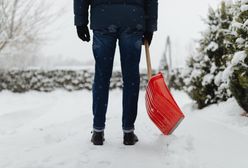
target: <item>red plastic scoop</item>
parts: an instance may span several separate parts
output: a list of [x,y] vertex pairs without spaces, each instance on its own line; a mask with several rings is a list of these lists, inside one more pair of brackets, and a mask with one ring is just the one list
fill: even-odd
[[152,71],[151,65],[149,47],[149,46],[146,40],[145,43],[146,55],[147,63],[148,77],[149,81],[146,90],[145,101],[146,99],[146,106],[147,112],[149,116],[154,123],[161,131],[164,135],[170,135],[174,131],[184,118],[185,117],[172,96],[164,80],[163,76],[161,72],[154,76],[151,75],[151,69]]

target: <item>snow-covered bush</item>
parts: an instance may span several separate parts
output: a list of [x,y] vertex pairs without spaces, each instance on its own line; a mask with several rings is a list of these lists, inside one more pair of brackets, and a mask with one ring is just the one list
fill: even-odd
[[[9,90],[13,92],[17,92],[21,93],[33,90],[44,92],[48,92],[52,91],[56,89],[64,89],[70,91],[85,89],[88,90],[92,90],[92,84],[94,76],[94,73],[89,70],[49,70],[34,69],[30,70],[16,70],[0,71],[0,91],[5,90]],[[112,74],[110,85],[110,89],[121,89],[123,85],[121,72],[115,70]],[[146,71],[142,71],[140,75],[141,81],[140,85],[141,89],[145,89],[147,84],[147,78]]]
[[226,46],[230,44],[225,38],[229,33],[229,28],[231,23],[233,19],[232,10],[232,5],[228,3],[222,2],[220,7],[216,10],[210,8],[207,19],[204,21],[207,25],[207,30],[202,33],[202,37],[199,41],[199,46],[196,50],[196,53],[191,56],[187,62],[187,70],[184,74],[184,80],[185,86],[184,88],[189,95],[197,102],[199,108],[202,108],[210,104],[218,102],[227,100],[231,95],[231,94],[226,83],[222,82],[222,78],[223,72],[227,67],[227,63],[230,59],[230,55],[229,51]]
[[[9,90],[15,92],[25,92],[31,90],[41,91],[44,92],[48,92],[52,91],[57,88],[60,88],[68,90],[68,91],[77,90],[84,88],[84,84],[86,84],[85,79],[86,75],[88,72],[84,70],[80,71],[66,70],[50,70],[52,71],[44,70],[11,70],[7,71],[4,71],[0,72],[0,91],[3,90]],[[93,76],[91,75],[90,74],[89,78]]]
[[231,48],[234,53],[231,61],[228,68],[227,67],[226,73],[229,78],[228,82],[229,82],[231,92],[236,99],[240,106],[248,113],[248,0],[237,1],[235,8],[235,16],[232,24],[230,28],[231,32],[232,30],[231,36],[228,37],[228,40],[234,43],[233,47]]
[[168,83],[169,83],[169,88],[173,88],[177,90],[183,90],[184,86],[185,86],[183,72],[184,69],[182,68],[176,68],[172,70],[170,75],[170,79]]
[[202,33],[202,37],[199,41],[199,46],[194,54],[188,59],[187,64],[188,66],[184,72],[179,72],[183,75],[179,78],[183,78],[184,88],[187,93],[197,102],[199,108],[202,108],[210,104],[226,100],[233,95],[237,100],[241,107],[248,111],[248,0],[240,0],[233,3],[235,4],[222,2],[220,7],[216,10],[210,9],[206,22],[208,26],[206,31]]
[[248,52],[244,53],[242,53],[246,55],[245,59],[240,59],[240,61],[237,65],[233,66],[233,71],[230,77],[230,89],[232,93],[232,94],[236,99],[240,106],[248,113],[248,55],[247,57]]

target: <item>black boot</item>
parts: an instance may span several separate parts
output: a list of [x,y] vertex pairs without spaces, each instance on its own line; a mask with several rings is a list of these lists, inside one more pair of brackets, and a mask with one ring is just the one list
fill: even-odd
[[137,141],[138,143],[138,139],[137,136],[133,133],[135,132],[132,132],[128,133],[124,133],[124,139],[123,144],[126,145],[134,145]]
[[104,140],[105,142],[104,136],[104,132],[99,132],[93,131],[92,138],[91,137],[91,142],[95,145],[103,145]]

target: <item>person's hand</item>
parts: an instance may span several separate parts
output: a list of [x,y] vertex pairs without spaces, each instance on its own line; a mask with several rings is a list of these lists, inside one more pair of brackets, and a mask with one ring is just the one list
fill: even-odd
[[89,42],[90,40],[90,35],[89,31],[88,26],[79,26],[75,27],[77,28],[77,33],[79,38],[83,41]]
[[143,37],[143,44],[144,42],[144,41],[148,41],[149,46],[150,45],[152,41],[153,37],[153,32],[144,32]]

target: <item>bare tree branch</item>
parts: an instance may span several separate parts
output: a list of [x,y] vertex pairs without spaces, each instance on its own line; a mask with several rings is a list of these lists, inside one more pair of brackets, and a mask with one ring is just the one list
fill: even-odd
[[44,31],[57,17],[61,14],[60,11],[55,11],[55,12],[50,9],[52,5],[48,4],[48,1],[41,0],[37,1],[31,0],[0,0],[0,54],[3,55],[3,52],[12,52],[14,49],[18,51],[22,51],[34,48],[36,46],[41,42],[44,37]]

